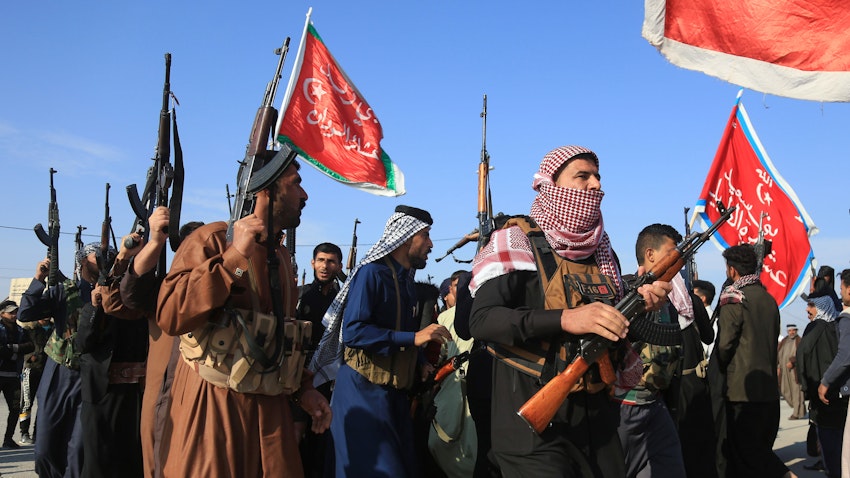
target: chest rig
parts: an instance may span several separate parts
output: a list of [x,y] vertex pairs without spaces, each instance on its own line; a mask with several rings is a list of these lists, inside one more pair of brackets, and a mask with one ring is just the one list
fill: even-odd
[[[542,303],[527,305],[548,310],[576,308],[597,301],[613,305],[616,298],[616,287],[611,277],[600,273],[596,262],[580,263],[563,259],[552,250],[543,232],[531,218],[526,216],[514,216],[507,220],[503,228],[515,226],[520,228],[529,239],[537,266]],[[565,333],[545,339],[528,340],[518,345],[488,344],[488,351],[497,359],[520,372],[535,377],[541,386],[566,368],[573,356],[579,351],[582,337]],[[587,391],[594,394],[607,387],[600,376],[598,365],[594,363],[583,377],[576,384],[572,391]]]
[[76,345],[76,337],[78,321],[83,302],[78,285],[73,281],[69,279],[62,283],[65,292],[66,314],[65,330],[61,333],[55,328],[53,330],[44,348],[45,354],[59,364],[73,370],[79,370],[80,353]]

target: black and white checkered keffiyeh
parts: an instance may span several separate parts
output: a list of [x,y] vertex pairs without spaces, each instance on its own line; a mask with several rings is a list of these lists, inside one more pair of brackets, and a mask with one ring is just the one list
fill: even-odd
[[[426,222],[408,215],[396,211],[389,219],[386,224],[383,235],[377,243],[373,245],[354,269],[336,296],[323,318],[323,324],[326,328],[325,332],[310,364],[309,369],[315,373],[314,386],[318,386],[324,383],[335,379],[338,370],[342,362],[343,350],[342,323],[343,314],[351,282],[363,265],[381,259],[395,250],[406,241],[423,229],[430,226]],[[410,273],[412,278],[415,269],[411,269]]]
[[[75,253],[75,272],[79,278],[80,277],[82,264],[90,254],[97,253],[101,246],[101,242],[92,242],[85,245]],[[111,264],[117,255],[117,251],[112,246],[108,246],[107,255],[107,262]]]

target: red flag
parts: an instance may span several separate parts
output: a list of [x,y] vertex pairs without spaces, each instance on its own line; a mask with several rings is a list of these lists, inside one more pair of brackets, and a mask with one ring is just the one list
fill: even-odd
[[380,145],[383,135],[382,128],[374,112],[331,54],[310,21],[309,12],[293,73],[281,109],[282,113],[277,128],[277,141],[289,143],[312,165],[335,180],[377,195],[398,196],[405,193],[403,175]]
[[781,177],[765,151],[748,118],[739,94],[694,211],[707,224],[713,224],[719,217],[716,201],[721,201],[726,207],[737,206],[731,218],[721,226],[713,237],[724,248],[742,243],[754,244],[758,240],[760,219],[765,212],[762,224],[765,239],[772,241],[772,251],[765,259],[760,279],[781,308],[787,305],[801,292],[807,292],[813,255],[808,236],[817,233],[817,229],[789,184]]
[[845,0],[761,1],[747,0],[646,0],[643,36],[672,63],[681,67],[702,72],[729,82],[769,94],[816,101],[850,101],[850,4]]

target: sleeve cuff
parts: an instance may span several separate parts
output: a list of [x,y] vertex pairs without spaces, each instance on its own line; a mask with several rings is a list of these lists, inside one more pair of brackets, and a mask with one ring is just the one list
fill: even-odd
[[396,345],[400,347],[411,346],[415,345],[415,332],[393,331],[391,336],[392,342]]
[[234,247],[230,247],[222,253],[222,265],[225,270],[228,271],[234,282],[238,282],[247,281],[248,263],[249,265],[248,259],[241,254]]

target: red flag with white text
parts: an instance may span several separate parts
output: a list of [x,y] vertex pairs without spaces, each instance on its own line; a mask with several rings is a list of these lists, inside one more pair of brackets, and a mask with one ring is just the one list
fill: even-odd
[[719,146],[694,210],[705,224],[713,224],[720,215],[716,203],[719,199],[726,207],[737,206],[731,218],[721,226],[713,237],[723,248],[743,243],[755,244],[759,236],[760,219],[765,239],[772,241],[772,251],[764,260],[761,281],[781,308],[791,303],[799,293],[808,291],[813,253],[808,238],[818,232],[816,227],[791,187],[777,171],[760,141],[741,102],[739,93]]
[[770,94],[808,100],[850,102],[850,2],[842,0],[760,1],[744,0],[645,0],[645,16],[642,35],[672,63],[681,67],[702,72],[740,86]]
[[374,112],[331,54],[312,24],[309,14],[290,82],[285,95],[276,131],[278,142],[291,144],[298,153],[317,169],[336,180],[373,194],[385,196],[398,196],[405,193],[403,174],[381,147],[382,128]]

